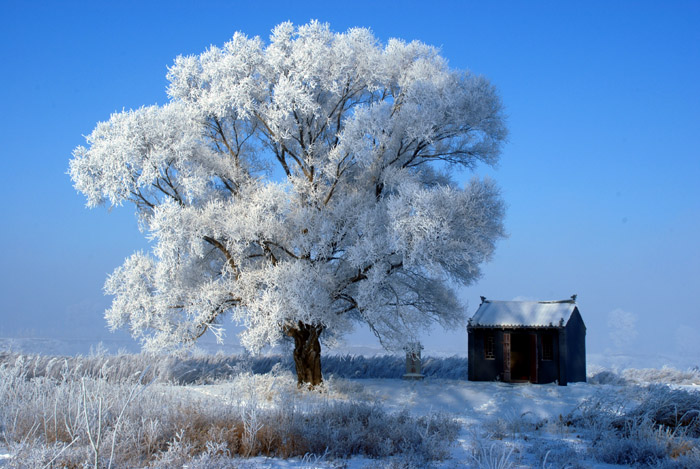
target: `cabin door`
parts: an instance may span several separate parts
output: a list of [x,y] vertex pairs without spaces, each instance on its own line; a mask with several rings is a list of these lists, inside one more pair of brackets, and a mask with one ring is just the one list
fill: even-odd
[[537,359],[536,334],[524,332],[511,333],[509,338],[510,348],[509,358],[510,368],[510,381],[515,382],[537,382]]
[[530,382],[534,383],[538,383],[538,366],[539,360],[537,342],[537,334],[532,333],[534,334],[530,334]]
[[511,382],[511,338],[510,333],[504,332],[503,335],[503,382]]

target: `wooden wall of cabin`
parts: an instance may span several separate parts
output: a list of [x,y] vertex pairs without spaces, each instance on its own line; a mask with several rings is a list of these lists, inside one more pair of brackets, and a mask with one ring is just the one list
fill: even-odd
[[[472,381],[494,381],[502,378],[501,374],[503,370],[503,352],[502,331],[493,329],[472,329],[468,331],[468,379]],[[487,337],[493,336],[493,350],[494,354],[493,358],[486,358],[485,354]]]
[[567,337],[567,376],[569,382],[586,382],[586,349],[585,345],[586,327],[577,309],[575,309],[570,319],[565,328]]
[[[538,378],[537,382],[543,384],[553,382],[559,380],[559,362],[558,364],[559,348],[558,331],[555,329],[537,329],[538,341]],[[546,350],[548,340],[551,345],[551,354],[548,354]]]
[[[503,336],[505,332],[511,335],[518,334],[535,335],[537,347],[537,379],[532,381],[542,384],[554,382],[560,380],[560,344],[559,329],[527,329],[507,330],[483,328],[473,328],[468,333],[468,379],[472,381],[486,381],[505,380],[504,371],[504,363]],[[486,358],[486,342],[489,336],[493,336],[493,358]],[[551,341],[551,355],[545,352],[547,340]]]

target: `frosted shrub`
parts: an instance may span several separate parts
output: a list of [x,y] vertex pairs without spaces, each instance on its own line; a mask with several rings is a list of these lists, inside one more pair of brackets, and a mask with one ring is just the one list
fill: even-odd
[[51,467],[51,463],[56,463],[56,467],[71,467],[71,462],[77,467],[83,466],[78,464],[79,461],[86,461],[89,457],[87,449],[60,442],[56,442],[52,444],[43,444],[37,440],[36,441],[10,442],[8,449],[14,457],[6,464],[6,467],[20,469],[33,469],[47,467]]
[[584,399],[573,411],[568,414],[564,420],[570,425],[590,430],[596,435],[608,429],[612,428],[613,422],[623,416],[630,408],[635,406],[635,397],[630,388],[625,388],[619,392],[615,392],[608,389],[602,389],[589,398]]
[[684,371],[676,369],[672,367],[665,366],[660,369],[651,368],[649,369],[625,369],[622,373],[623,377],[628,381],[638,383],[661,384],[698,385],[700,385],[700,369],[697,368]]
[[60,380],[41,377],[29,378],[30,364],[19,360],[12,367],[4,366],[0,368],[0,379],[7,387],[0,397],[0,417],[2,436],[11,448],[17,464],[40,460],[47,464],[52,460],[65,463],[88,460],[95,467],[103,463],[108,466],[115,458],[114,449],[117,437],[121,444],[129,440],[129,432],[121,432],[120,423],[129,401],[135,397],[135,391],[142,386],[137,383],[110,384],[103,378],[88,378],[75,379],[73,372],[65,369]]
[[681,446],[681,453],[674,454],[671,450],[671,459],[664,462],[660,467],[671,469],[697,469],[698,465],[698,461],[700,461],[700,445],[696,441],[694,446],[688,444]]
[[598,458],[604,462],[612,464],[624,465],[628,466],[639,465],[653,466],[658,464],[666,458],[666,449],[664,444],[656,438],[647,436],[642,438],[637,437],[635,438],[619,438],[612,435],[608,438],[604,438],[599,441],[595,448],[595,453]]
[[170,371],[180,360],[176,357],[141,354],[100,355],[61,357],[45,355],[29,355],[13,353],[0,353],[0,364],[12,367],[16,365],[21,367],[25,373],[27,378],[38,378],[43,377],[58,380],[87,378],[101,378],[113,383],[126,383],[133,382],[144,370],[148,370],[143,377],[143,382],[151,382],[155,381],[166,382],[172,381]]
[[276,363],[269,373],[258,375],[248,372],[240,374],[235,377],[229,382],[232,401],[240,405],[246,403],[256,405],[260,403],[268,403],[275,402],[287,395],[295,393],[297,388],[296,381],[291,372]]
[[[619,392],[604,391],[585,401],[573,412],[567,418],[568,423],[588,432],[593,444],[593,454],[602,461],[613,464],[636,465],[654,465],[672,467],[685,467],[685,462],[700,454],[700,393],[658,385],[652,385],[645,387],[630,386]],[[687,467],[697,467],[697,458],[694,464]]]
[[186,440],[184,440],[184,431],[180,430],[167,445],[167,449],[157,455],[154,462],[150,467],[162,468],[177,467],[181,467],[191,460],[191,456],[194,451],[193,446]]
[[627,380],[618,374],[613,371],[609,370],[603,370],[596,373],[589,375],[587,381],[590,384],[598,384],[617,385],[619,386],[627,384]]
[[328,375],[345,378],[366,379],[399,378],[405,373],[405,358],[394,355],[382,355],[371,357],[346,355],[342,356],[325,356],[323,362],[324,372]]
[[581,465],[579,461],[585,458],[582,451],[576,449],[574,445],[564,439],[551,440],[541,439],[532,440],[532,446],[536,459],[541,465],[542,469],[557,469],[561,468],[572,469],[581,469],[586,466]]
[[466,380],[468,375],[468,359],[465,357],[454,356],[450,357],[433,357],[427,356],[422,361],[422,367],[421,372],[427,377],[446,379],[455,379]]
[[493,443],[487,447],[484,443],[478,440],[470,456],[471,460],[469,465],[482,469],[509,469],[515,466],[511,458],[515,448],[501,444]]
[[447,446],[455,440],[459,427],[455,421],[443,415],[437,415],[429,417],[413,418],[406,412],[395,414],[388,414],[380,406],[353,402],[334,402],[323,406],[320,411],[310,416],[307,424],[296,430],[302,432],[305,426],[308,430],[304,437],[312,453],[324,452],[328,448],[330,456],[343,457],[353,454],[360,454],[375,458],[380,458],[401,453],[415,453],[427,460],[445,458],[447,454]]
[[700,439],[700,393],[678,389],[674,389],[661,385],[653,385],[646,388],[641,404],[628,415],[632,418],[647,419],[655,426],[661,427],[675,431],[681,431],[691,437]]
[[505,439],[508,435],[509,431],[507,422],[502,418],[496,417],[492,417],[484,422],[483,428],[486,433],[486,437],[493,440],[501,440]]
[[515,439],[520,434],[531,432],[543,424],[530,412],[521,413],[511,409],[505,409],[500,412],[498,416],[495,416],[484,422],[484,430],[489,439],[501,440],[509,437]]
[[[324,356],[323,365],[325,373],[338,377],[360,379],[385,379],[400,378],[405,372],[405,357],[394,355],[382,355],[370,357],[344,355]],[[453,379],[467,379],[467,358],[457,356],[441,358],[431,357],[422,358],[422,374],[430,378]]]
[[597,368],[594,372],[589,374],[587,383],[594,384],[626,385],[634,383],[637,384],[666,384],[689,385],[700,385],[700,369],[696,368],[683,371],[671,367],[665,366],[661,368],[638,369],[630,368],[619,371],[615,371]]

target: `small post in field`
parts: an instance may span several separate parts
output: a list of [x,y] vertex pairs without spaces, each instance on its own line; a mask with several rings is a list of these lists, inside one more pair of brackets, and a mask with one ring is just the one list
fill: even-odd
[[408,380],[420,380],[424,379],[424,375],[421,372],[421,351],[424,347],[418,342],[414,342],[409,344],[404,348],[406,352],[406,372],[401,379]]

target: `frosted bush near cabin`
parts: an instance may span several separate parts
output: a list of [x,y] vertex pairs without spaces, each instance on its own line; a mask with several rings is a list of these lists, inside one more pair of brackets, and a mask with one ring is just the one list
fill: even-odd
[[222,318],[227,315],[246,327],[240,342],[253,352],[288,336],[294,338],[298,380],[316,385],[321,381],[319,337],[329,343],[361,321],[367,324],[387,348],[399,350],[432,321],[451,328],[464,321],[464,312],[452,286],[470,284],[480,276],[480,265],[491,257],[496,241],[503,236],[503,202],[493,180],[471,179],[462,188],[452,179],[452,169],[473,169],[478,163],[496,165],[506,134],[501,102],[492,85],[483,77],[450,69],[435,48],[416,41],[408,43],[394,38],[382,46],[368,29],[356,28],[337,34],[316,21],[297,27],[285,22],[274,29],[268,43],[238,33],[221,48],[213,46],[198,56],[179,56],[168,72],[170,103],[116,113],[87,136],[87,146],[75,148],[69,170],[76,189],[86,195],[88,206],[135,204],[143,231],[155,242],[152,252],[132,254],[107,280],[104,290],[115,298],[105,316],[111,328],[126,327],[152,351],[186,347],[209,330],[223,340]]
[[697,462],[700,458],[700,393],[693,389],[676,389],[668,385],[657,384],[646,386],[627,386],[619,389],[613,388],[603,389],[584,401],[566,417],[567,424],[577,428],[593,444],[589,452],[596,458],[607,463],[624,465],[684,468],[697,467]]

